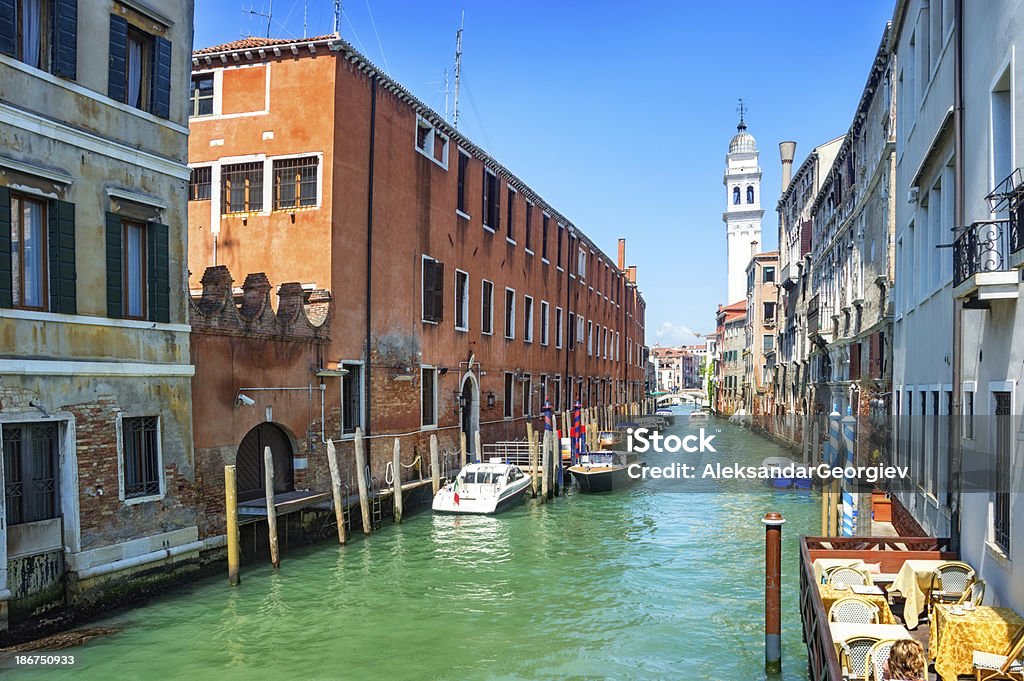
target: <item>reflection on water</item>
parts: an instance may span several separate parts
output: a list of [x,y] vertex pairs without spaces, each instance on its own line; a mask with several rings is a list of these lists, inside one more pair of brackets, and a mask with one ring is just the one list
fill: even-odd
[[[750,680],[763,678],[763,513],[779,509],[787,518],[784,536],[784,679],[805,679],[806,660],[797,617],[797,537],[813,529],[818,513],[814,494],[770,491],[723,481],[713,493],[679,494],[646,482],[612,495],[568,495],[545,505],[527,503],[497,517],[419,515],[341,548],[327,543],[286,554],[277,574],[267,565],[243,565],[241,587],[229,589],[224,576],[206,580],[140,608],[115,615],[104,623],[124,627],[123,632],[75,649],[78,663],[73,670],[23,670],[18,678],[170,680],[413,679],[661,678]],[[708,428],[722,428],[715,445],[728,459],[756,465],[766,456],[785,455],[779,448],[727,423],[713,421]],[[670,432],[686,432],[685,417]]]

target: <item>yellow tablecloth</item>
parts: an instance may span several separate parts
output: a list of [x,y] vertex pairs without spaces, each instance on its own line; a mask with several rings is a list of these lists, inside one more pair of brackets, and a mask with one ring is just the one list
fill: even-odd
[[864,561],[860,559],[842,558],[820,558],[813,561],[812,566],[816,582],[820,584],[823,578],[825,571],[832,567],[852,567],[867,573],[866,569],[862,569],[864,565]]
[[907,560],[903,564],[888,592],[898,591],[905,598],[904,617],[904,623],[910,629],[917,628],[919,616],[927,604],[927,593],[931,586],[932,574],[935,569],[948,561],[938,560]]
[[866,599],[879,608],[879,623],[884,624],[896,624],[897,622],[890,609],[888,603],[884,594],[857,594],[849,589],[842,590],[838,590],[827,584],[819,584],[819,590],[826,614],[827,615],[833,603],[841,598],[853,595]]
[[929,654],[935,661],[935,672],[945,681],[956,681],[958,675],[973,675],[973,650],[1004,655],[1014,636],[1024,625],[1024,619],[1011,609],[982,606],[959,616],[950,613],[951,606],[937,605],[934,609],[930,627]]

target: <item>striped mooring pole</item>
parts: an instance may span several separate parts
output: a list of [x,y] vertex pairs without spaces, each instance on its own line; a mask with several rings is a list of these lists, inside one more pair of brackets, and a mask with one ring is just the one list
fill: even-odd
[[769,673],[779,673],[781,669],[781,531],[785,520],[779,512],[768,512],[762,519],[766,534],[765,568],[765,670]]
[[[842,536],[850,537],[855,535],[856,531],[857,512],[856,495],[856,479],[845,478],[843,482],[842,495],[842,513],[841,532]],[[842,443],[845,454],[845,460],[844,465],[849,468],[854,467],[854,447],[856,424],[856,420],[852,415],[852,408],[848,406],[846,415],[841,419]]]

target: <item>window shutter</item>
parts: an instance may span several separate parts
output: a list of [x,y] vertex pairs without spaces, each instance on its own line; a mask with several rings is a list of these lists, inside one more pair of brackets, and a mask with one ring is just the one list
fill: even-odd
[[16,42],[17,30],[15,16],[15,8],[16,0],[0,0],[0,52],[14,56],[16,49]]
[[126,98],[126,62],[127,40],[127,21],[122,17],[111,14],[110,19],[110,30],[108,76],[108,96],[116,101],[124,102]]
[[147,273],[148,315],[151,321],[166,323],[170,322],[169,279],[169,259],[168,226],[157,223],[150,223],[147,232],[147,255],[148,269]]
[[481,215],[484,224],[493,227],[493,225],[490,225],[488,209],[489,195],[489,191],[488,174],[486,168],[483,171],[482,206]]
[[171,42],[161,37],[155,37],[152,88],[152,114],[164,118],[170,118],[171,63]]
[[53,47],[53,73],[57,76],[73,80],[77,79],[77,0],[56,0],[53,4],[53,21],[52,25]]
[[106,241],[107,315],[112,318],[121,318],[123,314],[123,284],[122,261],[122,225],[120,215],[108,212],[106,216]]
[[495,228],[496,231],[500,231],[500,207],[501,185],[500,181],[496,178],[494,184],[493,211],[493,224],[490,225]]
[[75,245],[75,205],[68,202],[54,200],[49,203],[48,238],[49,261],[50,311],[72,315],[77,313],[76,280]]
[[11,248],[11,223],[10,190],[5,187],[0,187],[0,307],[8,308],[13,306],[13,290]]
[[434,275],[435,289],[433,294],[434,302],[434,321],[443,322],[444,279],[444,264],[436,260],[433,264],[435,269],[435,277]]

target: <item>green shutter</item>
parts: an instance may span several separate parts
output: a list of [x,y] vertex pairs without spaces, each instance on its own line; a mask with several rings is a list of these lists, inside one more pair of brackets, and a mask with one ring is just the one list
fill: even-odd
[[170,118],[171,64],[171,43],[160,37],[156,37],[154,43],[154,54],[152,80],[152,113],[163,118]]
[[127,31],[128,25],[126,19],[114,14],[110,14],[110,32],[108,70],[108,97],[123,103],[126,99],[126,77]]
[[51,5],[52,9],[53,73],[58,76],[74,80],[77,76],[77,0],[56,0]]
[[17,40],[17,27],[15,15],[16,4],[15,0],[0,0],[0,52],[13,56],[16,52]]
[[147,265],[148,318],[152,321],[166,323],[170,322],[169,277],[168,226],[156,223],[150,223],[147,232]]
[[11,219],[10,190],[5,187],[0,187],[0,307],[8,308],[13,306],[13,293],[11,239]]
[[49,202],[48,221],[49,278],[50,298],[50,311],[73,315],[77,313],[75,243],[75,221],[74,204],[67,202],[55,200]]
[[106,241],[107,315],[112,318],[123,318],[123,300],[122,225],[120,215],[108,212],[106,216]]

